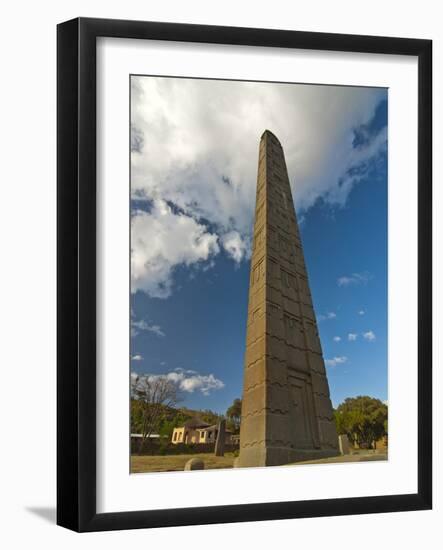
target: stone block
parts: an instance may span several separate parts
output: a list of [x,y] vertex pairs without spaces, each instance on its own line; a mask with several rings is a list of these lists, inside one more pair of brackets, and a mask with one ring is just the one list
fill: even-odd
[[215,449],[214,452],[215,456],[224,456],[225,443],[226,435],[226,420],[224,419],[218,423],[217,437],[215,445]]
[[326,375],[326,372],[323,358],[321,354],[308,351],[306,354],[310,368],[311,371],[314,372],[321,374]]
[[258,360],[263,358],[265,354],[265,338],[264,336],[259,339],[255,341],[248,346],[247,347],[245,357],[245,365],[248,366],[252,363]]
[[269,382],[267,385],[266,400],[266,406],[269,411],[273,413],[282,414],[287,414],[289,411],[289,402],[288,397],[289,395],[287,386],[282,386],[273,382]]
[[[264,284],[259,287],[257,286],[249,295],[248,314],[254,311],[259,307],[262,307],[264,303],[266,291],[266,287]],[[248,318],[248,322],[250,321]]]
[[300,303],[293,299],[286,296],[283,296],[283,307],[284,311],[292,315],[300,318],[301,316],[301,308]]
[[347,435],[339,435],[338,438],[339,450],[342,455],[346,455],[350,453],[350,449],[349,440]]
[[[305,331],[307,348],[312,352],[315,352],[322,355],[322,351],[317,329],[315,323],[305,319],[304,325]],[[304,304],[301,308],[305,308]]]
[[329,396],[324,395],[320,394],[314,394],[314,400],[317,417],[324,420],[326,419],[330,420],[333,418],[332,411],[332,407],[331,402]]
[[281,291],[279,287],[278,288],[270,286],[268,286],[266,290],[266,298],[268,303],[271,303],[277,305],[281,308],[283,307],[283,300]]
[[290,346],[286,346],[285,354],[286,356],[286,363],[288,368],[309,372],[309,364],[307,358],[306,352],[304,350]]
[[242,419],[249,415],[253,415],[263,411],[266,406],[266,384],[261,384],[254,386],[250,386],[250,389],[244,392],[244,398],[242,402]]
[[263,330],[268,334],[282,340],[284,339],[284,325],[282,311],[281,307],[275,304],[268,302],[267,304],[266,325]]
[[258,307],[252,314],[252,322],[248,325],[247,330],[247,344],[254,342],[262,336],[265,330],[266,316],[262,308]]
[[314,394],[320,394],[324,395],[329,396],[329,388],[326,376],[325,374],[321,374],[313,371],[311,375],[312,386]]
[[263,361],[263,366],[265,373],[265,379],[268,384],[274,383],[283,386],[287,386],[287,371],[286,362],[273,358],[268,357],[264,363]]
[[338,454],[338,439],[334,421],[332,420],[322,419],[318,421],[320,439],[320,443],[322,448],[336,449]]
[[256,213],[254,229],[254,250],[251,262],[251,268],[240,445],[240,455],[236,464],[241,467],[282,464],[308,457],[332,456],[337,453],[338,444],[322,353],[303,254],[283,151],[276,137],[270,131],[265,131],[260,142]]
[[252,388],[260,384],[264,384],[266,380],[266,376],[265,359],[263,358],[253,363],[249,367],[245,368],[244,383],[243,391],[246,392]]
[[266,436],[265,430],[266,414],[265,410],[260,414],[246,416],[242,416],[240,438],[240,448],[248,447],[261,444],[264,444]]
[[291,447],[295,443],[294,438],[294,427],[291,423],[291,418],[289,414],[278,413],[270,411],[267,415],[266,434],[266,439],[267,445]]
[[286,361],[286,347],[284,341],[273,336],[268,335],[266,338],[266,355],[272,358],[275,358],[280,361]]
[[202,459],[198,458],[192,458],[186,462],[184,469],[185,471],[198,470],[204,470],[204,462]]

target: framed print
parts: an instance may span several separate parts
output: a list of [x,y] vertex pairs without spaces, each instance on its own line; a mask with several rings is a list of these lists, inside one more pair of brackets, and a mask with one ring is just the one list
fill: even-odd
[[314,33],[291,31],[79,18],[58,25],[58,524],[78,532],[429,509],[432,505],[431,265],[432,135],[432,43],[427,40]]

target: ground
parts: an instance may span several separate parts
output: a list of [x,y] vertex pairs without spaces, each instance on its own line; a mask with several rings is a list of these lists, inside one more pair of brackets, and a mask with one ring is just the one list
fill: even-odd
[[315,464],[344,463],[374,461],[386,461],[388,458],[386,452],[366,450],[360,450],[358,451],[354,451],[350,454],[316,460],[300,462],[293,464]]
[[168,471],[182,471],[187,461],[193,458],[200,458],[204,461],[206,469],[232,468],[235,456],[231,453],[227,453],[224,457],[218,457],[211,453],[203,453],[199,454],[188,454],[180,455],[158,456],[139,456],[135,455],[131,457],[131,473],[153,472]]
[[[204,461],[206,469],[215,469],[232,468],[235,458],[232,453],[228,453],[223,457],[218,457],[211,453],[202,453],[200,454],[172,455],[166,456],[139,456],[135,455],[131,457],[131,473],[137,473],[175,471],[182,471],[187,461],[193,458],[200,458]],[[387,460],[386,453],[370,451],[358,451],[353,454],[311,461],[301,462],[294,464],[313,464],[342,463]]]

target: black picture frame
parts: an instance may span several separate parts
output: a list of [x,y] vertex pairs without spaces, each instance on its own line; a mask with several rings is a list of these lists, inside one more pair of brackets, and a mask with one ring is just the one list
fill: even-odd
[[[57,347],[57,524],[78,532],[295,518],[431,509],[432,505],[432,181],[432,44],[430,40],[336,34],[152,22],[79,18],[59,24],[57,31],[57,139],[57,179],[58,183],[57,218],[57,286]],[[418,60],[418,425],[418,490],[416,494],[237,505],[111,513],[96,513],[96,251],[96,41],[97,37],[107,37],[288,48],[416,56]]]

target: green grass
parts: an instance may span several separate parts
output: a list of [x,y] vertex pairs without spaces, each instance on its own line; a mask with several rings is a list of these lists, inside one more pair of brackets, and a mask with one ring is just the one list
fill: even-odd
[[233,467],[234,457],[232,453],[228,453],[223,457],[218,457],[211,453],[203,453],[199,454],[194,454],[162,456],[145,456],[131,455],[131,473],[161,472],[170,471],[183,471],[187,461],[193,458],[200,458],[204,461],[205,469],[220,469]]

